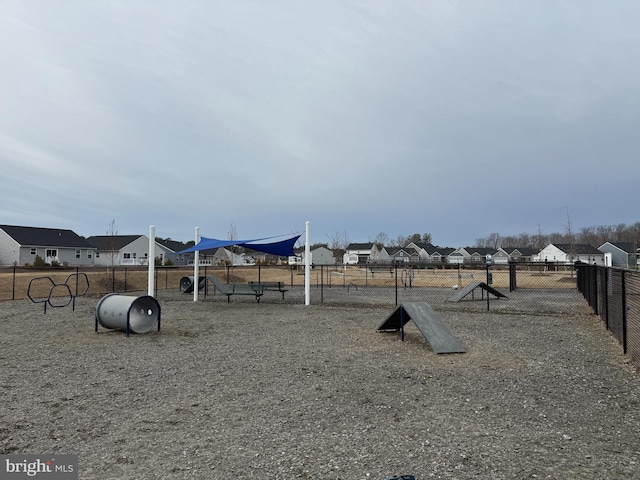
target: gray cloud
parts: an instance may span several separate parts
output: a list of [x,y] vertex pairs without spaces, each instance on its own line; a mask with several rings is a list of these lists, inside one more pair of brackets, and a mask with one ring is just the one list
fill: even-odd
[[636,166],[640,37],[635,23],[640,7],[636,2],[465,2],[249,2],[111,2],[27,2],[12,0],[0,6],[0,56],[5,72],[0,78],[0,160],[6,185],[1,192],[3,223],[72,228],[82,235],[102,234],[113,217],[122,233],[144,233],[150,223],[158,226],[157,235],[188,240],[197,224],[207,236],[224,236],[233,222],[240,236],[251,237],[300,231],[309,219],[318,242],[335,231],[346,231],[352,241],[367,241],[383,230],[390,235],[431,232],[435,243],[459,246],[496,231],[506,235],[529,231],[563,231],[567,204],[575,214],[574,225],[632,223],[638,220],[632,198],[640,167]]

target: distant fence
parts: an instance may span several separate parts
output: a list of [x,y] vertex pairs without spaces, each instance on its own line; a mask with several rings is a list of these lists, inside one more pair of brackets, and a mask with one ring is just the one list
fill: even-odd
[[578,288],[594,311],[603,321],[606,327],[622,346],[624,352],[636,366],[640,366],[640,271],[628,270],[590,265],[583,265],[578,268]]
[[[359,289],[362,297],[368,296],[391,304],[396,303],[416,289],[425,288],[461,288],[473,281],[488,282],[495,288],[511,291],[517,289],[559,289],[576,288],[575,270],[574,266],[552,266],[541,264],[515,263],[508,265],[491,265],[488,273],[485,265],[383,264],[313,266],[310,281],[315,303],[324,301],[324,290],[331,289],[336,295],[341,289],[349,293]],[[131,266],[68,268],[60,267],[38,268],[28,267],[11,267],[0,270],[0,300],[17,300],[26,298],[29,281],[35,277],[49,276],[55,284],[63,283],[70,274],[81,272],[86,273],[89,283],[89,295],[97,295],[115,292],[147,291],[148,273],[147,267]],[[253,281],[279,281],[290,287],[302,287],[304,283],[304,266],[287,266],[256,265],[252,266],[201,266],[198,273],[203,276],[216,275],[225,283],[239,283]],[[155,270],[155,291],[179,289],[181,277],[193,275],[193,267],[157,266]],[[388,297],[380,300],[380,296]]]

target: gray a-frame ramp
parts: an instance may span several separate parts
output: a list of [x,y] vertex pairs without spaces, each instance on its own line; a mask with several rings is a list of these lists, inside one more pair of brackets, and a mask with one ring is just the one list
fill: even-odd
[[451,353],[464,353],[466,352],[444,323],[438,313],[437,314],[427,302],[410,302],[403,304],[396,308],[382,324],[377,328],[378,332],[391,331],[397,331],[402,329],[406,323],[412,320],[428,342],[434,352],[438,354]]
[[507,296],[485,283],[485,282],[476,281],[470,283],[449,299],[450,302],[458,302],[478,288],[479,288],[487,292],[487,295],[491,294],[498,298],[508,298]]

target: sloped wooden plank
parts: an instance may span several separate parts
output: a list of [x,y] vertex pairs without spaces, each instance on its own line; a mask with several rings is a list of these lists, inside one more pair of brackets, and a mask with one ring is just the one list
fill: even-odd
[[464,353],[466,352],[442,320],[439,314],[433,310],[431,306],[425,302],[410,302],[397,307],[382,324],[378,327],[378,331],[399,331],[408,321],[413,320],[417,327],[431,347],[434,352],[438,354],[451,353]]

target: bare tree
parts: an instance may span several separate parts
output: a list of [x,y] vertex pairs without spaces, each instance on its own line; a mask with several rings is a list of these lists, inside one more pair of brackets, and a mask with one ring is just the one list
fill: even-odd
[[[230,226],[228,234],[228,240],[233,241],[237,240],[237,229],[234,223],[231,223]],[[238,248],[236,245],[232,245],[234,246],[231,246],[231,250],[234,254],[238,252]]]
[[[108,225],[107,234],[106,232],[107,240],[107,250],[105,253],[109,261],[110,265],[111,274],[112,292],[115,292],[115,264],[119,254],[120,247],[118,239],[118,231],[116,227],[116,222],[113,218]],[[108,269],[107,272],[108,275]]]
[[405,246],[409,243],[408,238],[407,236],[402,235],[398,235],[396,238],[394,247],[395,246],[399,247],[403,247]]
[[340,249],[345,251],[348,244],[348,238],[346,230],[341,232],[336,231],[329,234],[325,234],[329,240],[328,248],[335,251]]
[[388,235],[384,232],[379,232],[376,236],[373,241],[379,249],[383,248],[384,246],[388,246],[390,240]]
[[109,261],[111,268],[113,269],[115,265],[117,259],[119,255],[118,231],[116,227],[116,222],[113,218],[108,225],[108,228],[106,233],[107,239],[107,250],[105,253]]
[[488,243],[487,247],[490,248],[496,249],[496,250],[502,246],[502,237],[497,233],[491,233],[488,238]]

